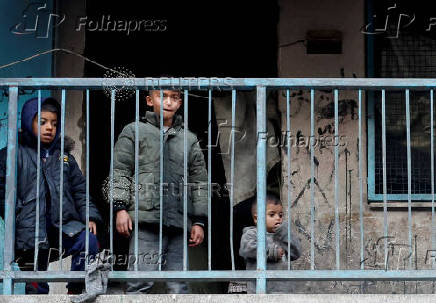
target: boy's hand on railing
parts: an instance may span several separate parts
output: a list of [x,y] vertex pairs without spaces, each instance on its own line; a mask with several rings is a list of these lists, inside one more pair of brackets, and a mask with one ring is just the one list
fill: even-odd
[[89,221],[89,228],[90,232],[94,234],[95,235],[97,235],[97,227],[95,222],[93,221]]
[[126,210],[121,210],[116,213],[116,228],[118,232],[119,233],[124,236],[129,237],[130,235],[130,231],[132,231],[132,221],[130,216]]
[[199,245],[203,242],[204,236],[204,232],[203,227],[202,227],[198,225],[193,225],[191,229],[191,233],[189,241],[189,245],[190,247],[194,247]]

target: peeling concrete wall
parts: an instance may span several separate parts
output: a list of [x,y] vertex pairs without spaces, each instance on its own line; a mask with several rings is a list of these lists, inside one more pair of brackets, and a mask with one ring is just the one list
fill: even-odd
[[[341,73],[346,77],[365,77],[365,54],[364,35],[359,32],[364,23],[364,0],[354,1],[341,0],[333,2],[317,0],[301,1],[280,1],[279,41],[281,45],[305,38],[306,30],[340,30],[343,35],[343,53],[336,55],[306,55],[306,49],[302,43],[281,47],[279,51],[279,77],[341,77]],[[358,150],[358,96],[356,91],[339,91],[339,149],[338,188],[340,231],[340,269],[360,269],[360,241]],[[333,93],[329,91],[317,91],[315,97],[315,167],[315,269],[336,269],[336,240],[334,182],[334,120]],[[291,135],[302,138],[303,143],[293,144],[291,155],[292,186],[291,213],[292,222],[297,235],[302,240],[303,254],[301,258],[295,262],[295,269],[310,269],[310,239],[311,232],[310,209],[310,128],[310,91],[291,91]],[[362,158],[364,187],[363,198],[363,213],[365,261],[365,269],[384,269],[383,208],[372,207],[368,204],[366,190],[367,155],[366,150],[366,124],[364,119],[363,126]],[[298,293],[434,293],[433,282],[325,282],[319,283],[298,282]],[[388,268],[392,270],[409,268],[408,219],[407,209],[390,208],[388,214],[389,255]],[[412,269],[430,269],[431,265],[429,260],[431,217],[430,209],[413,210],[412,219]],[[280,97],[279,107],[282,114],[282,130],[286,132],[286,98],[283,93]],[[283,148],[283,163],[282,172],[287,185],[287,173],[288,157]],[[282,197],[286,200],[287,186],[282,189]]]

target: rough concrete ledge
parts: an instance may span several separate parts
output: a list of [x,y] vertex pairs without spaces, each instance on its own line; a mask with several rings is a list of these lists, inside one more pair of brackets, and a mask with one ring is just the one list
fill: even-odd
[[[434,294],[396,295],[372,294],[363,295],[358,294],[354,295],[330,294],[316,294],[312,295],[308,294],[270,295],[209,295],[202,294],[198,295],[107,295],[101,296],[95,301],[98,303],[117,303],[121,302],[126,303],[137,303],[141,302],[160,303],[197,303],[231,303],[235,302],[242,303],[281,303],[285,302],[302,303],[362,303],[376,302],[391,303],[417,303],[415,302],[426,303],[435,302],[436,298]],[[41,302],[46,303],[67,303],[71,301],[68,295],[18,295],[16,296],[0,296],[0,303],[6,302],[17,303],[37,303]]]

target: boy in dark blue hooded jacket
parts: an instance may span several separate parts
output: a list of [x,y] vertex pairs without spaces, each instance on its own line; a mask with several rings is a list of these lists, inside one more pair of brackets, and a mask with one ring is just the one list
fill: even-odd
[[[49,261],[53,259],[53,251],[57,251],[59,247],[60,165],[63,164],[63,188],[62,229],[63,233],[62,237],[63,257],[72,255],[71,271],[83,271],[85,266],[86,210],[86,187],[85,179],[74,158],[70,153],[74,145],[73,140],[65,136],[64,145],[64,156],[60,155],[61,144],[60,129],[57,125],[60,117],[60,104],[52,97],[41,100],[40,135],[41,146],[39,208],[39,234],[38,271],[46,271]],[[21,270],[33,270],[36,215],[37,146],[38,124],[38,98],[29,99],[24,105],[21,114],[21,129],[18,139],[17,186],[15,242],[16,258]],[[98,244],[96,236],[96,223],[102,221],[96,206],[90,200],[89,207],[89,256],[95,256],[98,252]],[[6,157],[6,147],[0,151],[0,214],[4,215],[5,183]],[[26,293],[48,293],[48,283],[31,283],[26,286]],[[68,293],[82,293],[84,283],[67,283]]]

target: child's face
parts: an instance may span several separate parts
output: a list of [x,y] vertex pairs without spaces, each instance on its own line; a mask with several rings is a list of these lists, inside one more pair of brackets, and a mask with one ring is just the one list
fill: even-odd
[[[40,121],[41,125],[40,130],[40,136],[41,143],[46,144],[47,144],[51,143],[54,139],[56,135],[57,123],[57,114],[52,112],[41,112],[41,117]],[[32,129],[35,136],[38,136],[38,117],[39,116],[35,115],[32,125]]]
[[[266,208],[266,226],[267,232],[274,233],[276,228],[277,228],[282,224],[283,220],[283,206],[279,204],[280,205],[275,205],[271,203],[267,203]],[[257,214],[254,215],[254,220],[257,226]]]
[[[181,95],[179,91],[171,90],[163,90],[163,113],[164,121],[168,121],[172,122],[172,119],[182,103]],[[154,112],[158,115],[160,115],[160,103],[161,105],[160,91],[156,90],[150,91],[150,95],[146,97],[147,105],[152,106]]]

